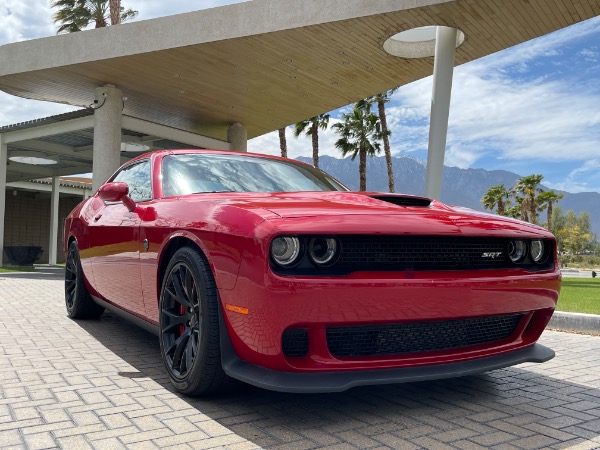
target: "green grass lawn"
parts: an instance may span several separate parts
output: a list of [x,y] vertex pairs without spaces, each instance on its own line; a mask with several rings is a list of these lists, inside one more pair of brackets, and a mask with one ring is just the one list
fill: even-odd
[[26,267],[12,266],[8,266],[4,267],[0,267],[0,273],[7,272],[31,272],[35,271],[34,267],[30,266]]
[[562,281],[561,291],[558,303],[557,310],[568,312],[575,312],[593,314],[600,314],[600,278],[563,278]]

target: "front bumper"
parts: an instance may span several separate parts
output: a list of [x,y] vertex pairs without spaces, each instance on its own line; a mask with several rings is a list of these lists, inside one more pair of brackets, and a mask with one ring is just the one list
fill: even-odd
[[236,355],[221,317],[221,349],[222,367],[228,376],[264,389],[282,392],[299,393],[312,393],[341,392],[357,386],[405,383],[473,375],[526,362],[543,363],[555,357],[554,350],[537,343],[527,347],[493,356],[457,362],[424,366],[389,369],[305,373],[277,371],[243,361]]
[[[235,290],[219,292],[224,306],[230,304],[249,309],[246,315],[224,310],[225,322],[235,352],[242,361],[279,372],[312,372],[363,371],[433,366],[489,357],[528,347],[536,342],[549,320],[557,300],[560,283],[559,272],[531,273],[503,271],[441,272],[424,272],[411,274],[363,273],[337,278],[311,278],[279,277],[267,271],[257,271],[239,277]],[[336,357],[331,354],[325,335],[329,327],[395,324],[489,317],[515,313],[524,314],[524,319],[510,338],[481,345],[420,353],[414,352],[376,356],[354,357]],[[308,334],[308,351],[305,357],[285,356],[282,346],[282,335],[289,328],[304,328]]]

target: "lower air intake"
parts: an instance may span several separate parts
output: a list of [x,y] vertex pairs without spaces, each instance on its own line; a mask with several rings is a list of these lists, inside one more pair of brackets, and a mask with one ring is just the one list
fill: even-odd
[[308,351],[308,334],[306,329],[294,328],[289,328],[284,331],[282,338],[283,355],[290,357],[302,357],[306,355]]
[[501,341],[511,336],[524,314],[512,314],[499,316],[442,321],[419,322],[327,328],[326,333],[328,347],[331,354],[337,357],[347,357],[381,355],[392,355],[453,349]]

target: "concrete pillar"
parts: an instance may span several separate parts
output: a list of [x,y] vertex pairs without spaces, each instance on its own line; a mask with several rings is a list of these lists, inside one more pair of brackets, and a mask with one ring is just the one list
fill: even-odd
[[3,135],[0,133],[0,268],[3,264],[4,246],[5,215],[6,197],[6,176],[7,172],[8,150],[7,144],[3,142]]
[[120,167],[121,132],[123,101],[123,95],[121,91],[117,89],[112,85],[106,85],[95,90],[96,98],[94,117],[93,169],[92,184],[94,192]]
[[444,27],[437,27],[434,67],[429,140],[426,179],[426,196],[439,200],[441,196],[441,188],[447,133],[453,73],[457,33],[456,28]]
[[227,135],[227,139],[230,144],[231,150],[243,152],[247,152],[247,130],[242,124],[238,123],[234,123],[229,127]]
[[50,231],[48,251],[49,257],[49,264],[53,265],[57,264],[58,229],[59,227],[59,196],[60,188],[59,183],[61,178],[55,175],[52,179],[51,204],[50,225]]

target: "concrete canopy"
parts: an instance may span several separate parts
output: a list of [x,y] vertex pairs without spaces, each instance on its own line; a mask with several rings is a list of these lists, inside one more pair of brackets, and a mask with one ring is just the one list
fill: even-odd
[[22,97],[85,106],[94,102],[94,88],[110,83],[118,87],[126,98],[123,114],[225,141],[229,125],[242,123],[251,138],[386,90],[431,75],[434,58],[404,59],[391,56],[382,49],[383,42],[397,32],[428,25],[444,25],[461,29],[467,40],[456,51],[456,64],[462,64],[600,14],[600,3],[596,0],[368,0],[256,0],[251,2],[76,33],[0,46],[0,90]]
[[[47,177],[53,177],[86,173],[92,172],[94,128],[93,110],[84,109],[27,122],[0,127],[0,134],[2,142],[7,145],[8,164],[6,168],[6,179],[8,183]],[[157,149],[184,148],[206,148],[229,149],[229,143],[200,136],[187,132],[151,123],[124,115],[121,134],[122,149],[120,153],[121,163],[146,151]],[[24,164],[9,159],[14,156],[26,156],[28,155],[53,160],[57,164],[45,165]]]

